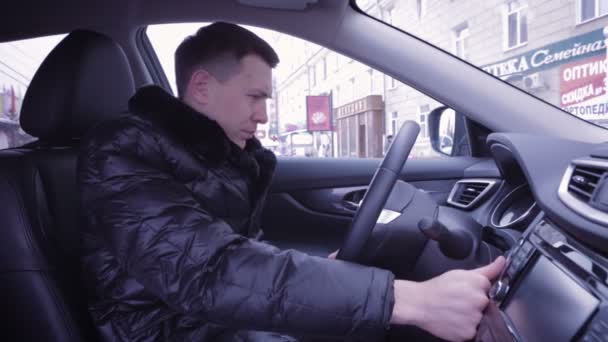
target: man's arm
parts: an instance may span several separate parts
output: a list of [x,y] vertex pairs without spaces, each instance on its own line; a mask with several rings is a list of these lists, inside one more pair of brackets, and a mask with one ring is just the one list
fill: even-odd
[[164,159],[175,158],[177,151],[148,129],[128,121],[98,129],[94,138],[87,143],[79,161],[79,181],[83,195],[83,207],[97,231],[101,232],[121,266],[127,273],[174,310],[190,316],[241,329],[268,330],[305,334],[343,336],[358,336],[366,340],[378,339],[389,324],[393,301],[393,275],[388,271],[309,256],[295,251],[283,251],[234,233],[227,223],[211,215],[193,196],[190,190],[171,176],[169,163],[163,164]]
[[[483,312],[489,301],[487,296],[492,280],[499,276],[505,265],[504,257],[499,257],[493,263],[474,270],[453,270],[421,283],[403,280],[394,280],[395,303],[390,322],[397,325],[415,325],[441,338],[452,341],[463,341],[471,339],[476,335],[477,327],[482,317]],[[335,259],[339,250],[329,254],[328,259]]]
[[485,308],[489,302],[487,295],[491,285],[490,281],[497,277],[504,267],[505,261],[503,257],[499,257],[492,264],[473,270],[452,270],[432,279],[420,283],[402,280],[395,280],[395,304],[391,320],[392,324],[408,324],[415,325],[441,338],[452,341],[463,341],[471,339],[476,335],[477,327],[481,319]]

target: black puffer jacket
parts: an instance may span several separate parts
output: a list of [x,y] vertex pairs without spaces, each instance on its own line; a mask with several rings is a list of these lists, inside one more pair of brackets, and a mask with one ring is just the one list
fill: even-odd
[[272,335],[254,331],[273,331],[297,335],[335,336],[365,340],[375,340],[381,337],[388,325],[393,303],[392,274],[388,271],[305,255],[296,251],[283,251],[254,239],[258,235],[260,213],[276,161],[272,152],[262,148],[257,140],[251,138],[243,151],[230,142],[217,124],[155,86],[141,89],[130,101],[131,115],[96,127],[86,139],[79,160],[78,178],[86,222],[83,229],[84,270],[90,294],[90,311],[104,338],[109,341],[166,341],[267,340]]

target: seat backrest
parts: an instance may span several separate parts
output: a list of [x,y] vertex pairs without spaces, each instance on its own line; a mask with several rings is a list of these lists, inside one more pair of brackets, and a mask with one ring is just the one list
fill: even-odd
[[4,220],[0,227],[0,291],[7,300],[0,307],[0,315],[3,319],[3,327],[0,331],[0,340],[29,341],[95,341],[97,334],[87,310],[86,293],[80,276],[79,199],[76,181],[76,169],[79,141],[86,131],[100,121],[120,116],[126,111],[128,100],[135,90],[131,71],[126,57],[120,46],[104,35],[91,31],[79,30],[71,33],[49,54],[34,76],[25,96],[21,113],[21,126],[27,133],[38,138],[36,142],[22,148],[0,151],[0,217]]

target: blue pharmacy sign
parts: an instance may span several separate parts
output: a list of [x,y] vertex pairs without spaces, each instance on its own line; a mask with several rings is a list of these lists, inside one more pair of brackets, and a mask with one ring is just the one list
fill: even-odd
[[498,77],[505,78],[512,75],[523,75],[547,69],[565,63],[569,63],[581,59],[605,54],[606,47],[605,38],[603,34],[603,29],[599,29],[590,32],[535,49],[529,51],[492,64],[487,65],[480,67],[484,70]]

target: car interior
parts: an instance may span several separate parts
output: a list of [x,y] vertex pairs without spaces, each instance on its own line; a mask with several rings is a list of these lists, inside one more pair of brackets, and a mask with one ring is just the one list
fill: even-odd
[[[0,151],[0,215],[4,222],[0,231],[0,289],[5,299],[0,314],[4,319],[3,340],[28,341],[97,341],[95,328],[87,313],[86,294],[79,277],[78,244],[79,212],[76,166],[80,139],[96,124],[125,114],[128,99],[141,86],[154,83],[171,90],[145,35],[146,27],[151,24],[226,21],[281,31],[341,53],[381,71],[446,105],[431,112],[429,122],[433,148],[440,149],[439,126],[448,106],[456,112],[456,137],[470,148],[470,154],[433,159],[407,159],[419,129],[415,123],[404,123],[383,160],[375,159],[280,157],[263,215],[264,239],[280,247],[296,249],[322,257],[340,248],[339,258],[390,269],[398,278],[423,281],[453,269],[470,269],[488,264],[499,255],[507,255],[507,266],[489,294],[496,311],[486,313],[478,332],[478,341],[599,341],[608,338],[608,312],[604,301],[608,296],[608,185],[605,181],[608,168],[608,131],[564,112],[423,41],[361,12],[355,1],[299,0],[289,2],[254,0],[180,1],[152,0],[89,2],[62,0],[51,2],[24,0],[10,5],[11,13],[0,24],[0,42],[65,33],[69,33],[46,58],[33,77],[23,101],[20,120],[22,129],[35,138],[34,142]],[[386,340],[438,340],[416,329],[407,327],[391,329]]]

